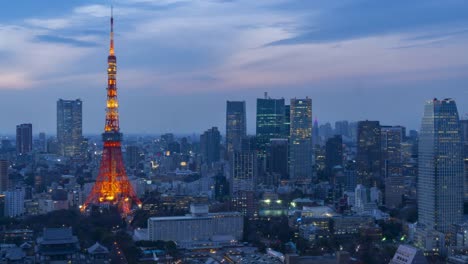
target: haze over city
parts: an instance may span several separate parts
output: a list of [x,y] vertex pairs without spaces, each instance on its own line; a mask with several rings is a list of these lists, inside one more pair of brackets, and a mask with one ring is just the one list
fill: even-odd
[[[287,1],[283,0],[261,1],[115,0],[116,51],[119,56],[119,89],[122,132],[127,133],[198,133],[211,126],[217,126],[224,132],[225,100],[246,100],[248,133],[255,134],[255,100],[267,92],[273,98],[302,98],[309,96],[313,101],[313,115],[321,122],[344,120],[379,120],[384,124],[400,124],[412,129],[419,129],[424,102],[434,97],[456,99],[461,117],[467,112],[468,62],[467,1]],[[22,0],[4,2],[0,11],[0,128],[1,134],[13,134],[16,125],[20,122],[33,124],[36,131],[55,133],[55,106],[57,99],[81,99],[83,103],[83,130],[85,134],[96,134],[102,132],[106,81],[106,54],[108,42],[107,23],[111,1],[47,1]]]

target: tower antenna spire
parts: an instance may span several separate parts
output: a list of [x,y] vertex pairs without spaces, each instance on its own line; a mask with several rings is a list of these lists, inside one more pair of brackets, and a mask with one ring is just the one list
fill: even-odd
[[110,22],[111,26],[110,33],[110,55],[114,55],[114,36],[113,23],[114,25],[113,16],[113,5],[111,5],[111,15]]

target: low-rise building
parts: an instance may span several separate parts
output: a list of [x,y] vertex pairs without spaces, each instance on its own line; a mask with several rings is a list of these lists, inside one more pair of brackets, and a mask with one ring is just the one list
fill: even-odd
[[243,233],[243,215],[237,212],[213,213],[208,213],[208,205],[191,205],[191,215],[170,217],[152,217],[148,219],[148,240],[155,241],[159,240],[176,242],[179,247],[184,248],[215,247],[221,247],[225,245],[237,244],[242,239]]

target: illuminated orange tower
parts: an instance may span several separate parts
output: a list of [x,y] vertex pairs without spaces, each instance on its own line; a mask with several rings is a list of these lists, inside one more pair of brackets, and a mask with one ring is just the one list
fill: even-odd
[[84,211],[90,204],[101,205],[108,205],[117,206],[122,214],[128,214],[131,210],[133,203],[141,207],[141,202],[136,195],[131,184],[128,179],[123,162],[121,146],[122,132],[120,134],[117,92],[116,79],[116,58],[114,50],[113,13],[112,11],[110,21],[111,25],[107,75],[108,75],[106,117],[105,130],[102,136],[104,144],[103,152],[98,176],[92,190],[81,209]]

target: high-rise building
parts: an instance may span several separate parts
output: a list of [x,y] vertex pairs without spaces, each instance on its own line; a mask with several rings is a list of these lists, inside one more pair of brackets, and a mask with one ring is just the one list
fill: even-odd
[[285,114],[284,127],[285,137],[288,138],[290,137],[290,121],[291,123],[290,116],[290,105],[285,105]]
[[379,180],[380,176],[381,162],[381,136],[380,125],[379,121],[366,121],[368,120],[358,122],[358,140],[357,145],[357,169],[359,177],[359,182],[367,186],[374,186],[375,182]]
[[7,190],[9,186],[9,179],[8,172],[9,162],[6,160],[0,160],[0,193],[1,193]]
[[317,145],[321,145],[320,135],[319,131],[319,127],[317,118],[316,118],[313,124],[312,133],[312,141],[314,148]]
[[381,126],[381,153],[382,157],[381,162],[381,168],[382,166],[381,175],[386,178],[392,175],[401,175],[402,159],[402,145],[404,138],[404,127],[398,126]]
[[226,146],[228,153],[229,153],[235,150],[239,150],[242,138],[246,136],[246,106],[245,101],[227,101],[226,120]]
[[30,153],[32,150],[32,142],[33,144],[32,135],[32,124],[21,124],[16,126],[16,147],[17,153],[18,155],[22,155]]
[[427,102],[425,105],[419,140],[419,152],[418,195],[418,223],[427,230],[434,230],[445,233],[449,231],[452,225],[461,223],[463,215],[463,160],[459,117],[455,101],[451,99],[446,99],[440,100],[434,99]]
[[59,99],[57,102],[57,137],[59,145],[60,153],[61,155],[70,157],[79,155],[81,151],[82,133],[82,102],[80,99],[74,100],[67,100]]
[[258,155],[263,158],[263,162],[265,162],[266,153],[267,147],[270,142],[270,139],[275,138],[285,138],[285,99],[271,99],[265,93],[265,98],[257,98],[257,104],[256,127],[257,148],[259,152]]
[[312,143],[312,101],[309,97],[304,99],[291,99],[290,108],[291,117],[290,142],[290,169],[289,171],[291,179],[312,179],[312,173],[313,152]]
[[464,119],[466,120],[460,120],[461,130],[462,142],[463,150],[464,178],[464,199],[468,201],[468,119]]
[[140,162],[140,151],[138,146],[132,145],[130,145],[126,147],[126,156],[127,166],[129,166],[131,168],[136,168],[138,163]]
[[343,167],[343,143],[342,136],[340,135],[335,135],[334,137],[330,138],[327,140],[325,150],[326,150],[325,157],[325,164],[326,172],[331,176],[332,169],[336,166],[340,166]]
[[348,121],[344,120],[345,121],[336,121],[335,124],[335,133],[336,135],[340,135],[345,137],[349,137],[349,125]]
[[277,175],[276,180],[271,184],[277,187],[278,180],[288,178],[289,172],[289,144],[288,139],[271,139],[269,144],[268,155],[269,170],[268,171],[270,175],[269,177],[275,177],[272,175]]
[[240,191],[254,191],[255,189],[257,178],[257,160],[255,146],[252,142],[255,139],[252,137],[243,137],[241,145],[241,149],[233,152],[231,156],[231,195],[234,196]]
[[48,151],[47,150],[47,143],[46,134],[44,132],[40,132],[39,135],[39,142],[38,140],[39,146],[39,151],[44,152]]
[[241,149],[233,152],[230,157],[231,169],[231,179],[230,183],[231,201],[233,209],[243,214],[243,215],[251,217],[256,215],[257,211],[255,200],[255,190],[256,186],[259,181],[258,176],[257,156],[256,147],[256,142],[255,137],[243,137],[241,143]]
[[211,164],[220,160],[220,148],[221,136],[219,131],[217,127],[211,127],[213,128],[209,129],[203,133],[200,137],[200,143],[201,153],[204,163],[211,165]]

